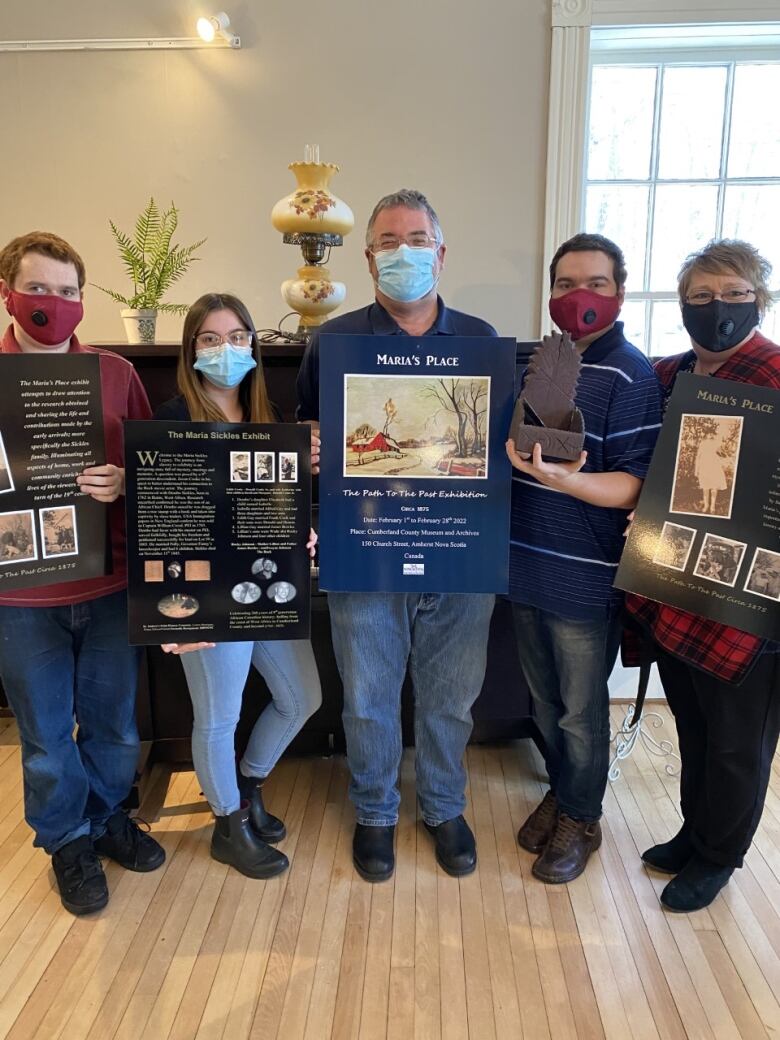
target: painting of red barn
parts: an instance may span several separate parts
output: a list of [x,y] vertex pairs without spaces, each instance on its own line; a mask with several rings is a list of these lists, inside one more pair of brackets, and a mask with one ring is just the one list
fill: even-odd
[[369,375],[347,374],[345,378],[345,404],[343,473],[345,477],[377,477],[486,479],[487,473],[490,377],[433,377],[429,375]]

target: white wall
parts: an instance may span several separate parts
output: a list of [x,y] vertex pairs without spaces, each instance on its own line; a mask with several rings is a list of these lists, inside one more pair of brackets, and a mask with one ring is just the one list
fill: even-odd
[[[278,285],[299,266],[300,251],[283,244],[268,219],[272,204],[295,186],[287,162],[303,158],[303,143],[319,142],[322,159],[342,165],[332,188],[353,207],[358,225],[341,250],[334,250],[330,270],[349,287],[345,310],[368,303],[372,293],[362,254],[364,224],[376,198],[403,185],[421,188],[439,211],[450,251],[441,290],[451,305],[485,316],[503,333],[525,338],[537,333],[548,85],[549,19],[547,0],[394,0],[334,0],[316,5],[269,0],[223,0],[244,49],[207,51],[0,54],[0,97],[4,148],[0,197],[0,241],[37,227],[57,231],[82,251],[91,280],[119,289],[126,284],[108,229],[109,217],[127,230],[151,193],[163,204],[173,199],[181,211],[180,242],[209,237],[201,256],[172,299],[186,304],[208,289],[232,290],[247,299],[260,326],[274,325],[285,311]],[[196,17],[212,10],[194,0],[78,0],[63,5],[44,0],[1,1],[0,35],[3,39],[192,36]],[[97,290],[89,288],[83,332],[88,340],[123,338],[117,307]],[[159,338],[176,339],[181,319],[163,318]]]

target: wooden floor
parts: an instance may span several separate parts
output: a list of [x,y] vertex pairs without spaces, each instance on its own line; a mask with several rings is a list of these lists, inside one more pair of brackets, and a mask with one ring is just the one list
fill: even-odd
[[33,849],[22,815],[19,751],[13,724],[0,719],[0,1037],[23,1038],[177,1038],[399,1038],[405,1040],[520,1038],[763,1038],[780,1036],[780,771],[776,763],[764,818],[746,864],[709,909],[690,916],[667,915],[657,901],[665,878],[645,872],[637,851],[677,830],[677,782],[641,747],[623,765],[623,775],[606,793],[604,843],[583,876],[569,886],[547,887],[531,878],[531,858],[515,842],[516,829],[543,792],[539,757],[530,743],[469,749],[469,816],[478,837],[479,869],[461,882],[445,876],[435,865],[430,838],[415,819],[412,757],[405,758],[395,880],[375,886],[361,881],[352,870],[350,852],[353,815],[346,795],[347,775],[343,758],[284,760],[267,788],[270,806],[287,821],[291,870],[271,882],[249,881],[208,857],[211,823],[193,774],[157,769],[144,809],[168,855],[165,867],[142,876],[107,865],[111,902],[101,914],[78,920],[61,908],[44,852]]

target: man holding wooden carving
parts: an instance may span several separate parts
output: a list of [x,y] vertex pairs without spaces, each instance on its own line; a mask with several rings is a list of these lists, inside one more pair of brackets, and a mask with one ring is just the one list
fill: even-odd
[[619,648],[623,594],[613,588],[627,515],[637,500],[661,423],[659,385],[649,361],[625,339],[618,317],[623,302],[626,271],[623,254],[615,244],[600,235],[578,234],[560,246],[550,265],[550,314],[554,323],[571,337],[580,362],[578,381],[573,380],[571,409],[582,412],[585,448],[573,462],[544,458],[540,443],[533,444],[530,458],[509,439],[506,451],[517,472],[513,475],[510,557],[510,591],[523,670],[534,699],[536,720],[544,740],[550,789],[519,830],[518,844],[537,855],[532,873],[546,883],[564,883],[578,877],[601,842],[600,818],[609,762],[609,700],[607,682]]

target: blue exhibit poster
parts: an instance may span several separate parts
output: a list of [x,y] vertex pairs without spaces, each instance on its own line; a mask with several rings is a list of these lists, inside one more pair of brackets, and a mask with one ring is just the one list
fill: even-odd
[[320,340],[320,416],[322,445],[320,487],[320,588],[330,591],[439,592],[507,592],[511,469],[504,450],[514,402],[515,340],[506,338],[464,337],[389,337],[324,334]]

